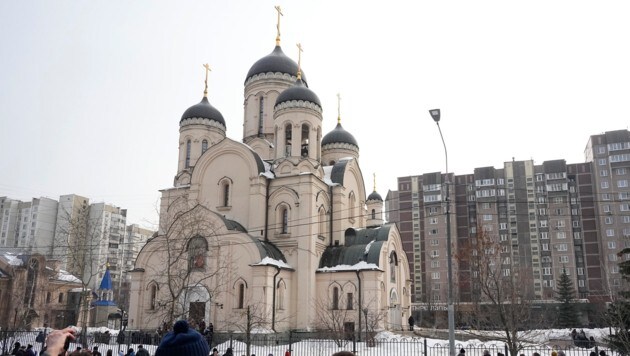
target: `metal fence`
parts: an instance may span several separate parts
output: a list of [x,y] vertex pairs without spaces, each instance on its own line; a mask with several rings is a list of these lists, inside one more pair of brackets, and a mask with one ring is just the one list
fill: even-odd
[[[351,336],[345,335],[341,336],[299,333],[269,334],[256,334],[216,333],[206,340],[222,354],[231,346],[235,356],[254,354],[260,356],[284,356],[286,351],[290,351],[292,356],[329,356],[338,351],[350,351],[360,356],[388,356],[393,355],[416,356],[449,356],[449,346],[447,342],[437,343],[429,342],[426,338],[412,337],[380,338],[371,336],[366,340],[360,341]],[[456,352],[463,348],[466,356],[483,356],[485,349],[493,356],[501,354],[508,356],[531,356],[535,353],[545,356],[550,356],[553,351],[563,351],[566,356],[590,356],[593,351],[599,356],[599,351],[604,351],[607,356],[618,356],[601,345],[590,348],[583,348],[572,345],[555,345],[551,344],[525,348],[516,355],[510,355],[506,345],[502,343],[456,343]],[[140,343],[153,355],[161,338],[153,331],[127,330],[121,336],[116,333],[90,333],[80,337],[77,343],[71,345],[71,350],[82,344],[90,348],[97,345],[102,352],[108,349],[125,351],[132,347],[136,350]],[[31,344],[37,352],[43,347],[43,342],[36,342],[38,332],[16,331],[0,331],[0,344],[1,356],[10,354],[16,341],[23,345]]]

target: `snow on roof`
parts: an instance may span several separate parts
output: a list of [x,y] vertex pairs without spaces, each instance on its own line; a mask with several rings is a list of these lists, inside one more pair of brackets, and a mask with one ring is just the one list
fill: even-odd
[[75,283],[83,283],[80,279],[75,276],[64,270],[59,270],[59,271],[56,277],[57,280],[65,281]]
[[334,166],[330,165],[332,166],[324,166],[323,169],[324,173],[324,177],[323,179],[326,184],[330,186],[335,186],[340,185],[331,181],[331,173]]
[[276,266],[280,268],[283,268],[292,269],[292,267],[283,261],[277,260],[274,259],[269,257],[264,257],[259,263],[255,264],[253,264],[254,266],[259,265],[263,265],[261,266],[267,265],[271,265]]
[[12,266],[19,266],[23,265],[23,261],[16,255],[10,252],[6,252],[3,256],[4,259],[7,260],[8,264]]
[[367,254],[368,254],[371,246],[375,241],[376,240],[373,240],[371,241],[366,245],[364,253]]
[[173,187],[161,189],[160,191],[166,191],[175,190],[179,189],[190,188],[190,184],[183,184],[185,185],[180,185]]
[[263,161],[263,165],[265,169],[265,172],[261,172],[259,175],[263,176],[269,179],[274,179],[275,177],[274,173],[271,170],[272,166],[269,162],[265,161]]
[[377,270],[382,271],[376,264],[372,263],[368,263],[364,261],[361,261],[352,266],[348,265],[339,265],[331,267],[326,267],[320,268],[315,271],[319,272],[335,272],[348,271],[371,270]]

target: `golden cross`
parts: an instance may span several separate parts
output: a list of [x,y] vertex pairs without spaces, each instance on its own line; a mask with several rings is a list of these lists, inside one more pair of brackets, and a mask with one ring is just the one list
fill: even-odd
[[377,174],[373,173],[374,188],[374,192],[376,192],[376,175]]
[[207,64],[203,64],[203,66],[205,69],[205,82],[204,97],[207,97],[208,89],[208,74],[211,70],[210,66],[206,63]]
[[275,6],[275,10],[277,11],[277,30],[276,45],[279,46],[280,44],[280,16],[283,16],[282,10],[281,10],[280,6]]
[[298,53],[298,69],[297,78],[300,79],[301,79],[301,54],[303,50],[301,44],[302,43],[297,43]]
[[338,105],[338,124],[340,124],[340,104],[341,98],[340,93],[337,93]]

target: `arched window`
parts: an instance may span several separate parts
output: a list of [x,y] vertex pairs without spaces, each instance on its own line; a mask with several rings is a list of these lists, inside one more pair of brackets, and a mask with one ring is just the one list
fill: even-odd
[[288,123],[285,127],[285,157],[291,155],[292,135],[292,125]]
[[319,209],[319,236],[324,237],[326,236],[327,230],[327,218],[325,209],[323,207]]
[[396,281],[396,276],[398,263],[397,254],[393,251],[390,255],[389,263],[390,273],[390,279],[391,283]]
[[288,234],[289,230],[288,229],[288,217],[289,219],[288,212],[288,208],[286,207],[282,207],[281,210],[281,233],[284,234]]
[[302,125],[301,138],[301,155],[304,159],[305,158],[309,156],[309,126],[305,124]]
[[218,204],[223,207],[229,207],[231,204],[231,191],[232,191],[231,187],[232,183],[231,179],[230,179],[226,177],[219,182],[219,193],[218,191],[219,200]]
[[202,149],[201,153],[203,154],[208,148],[208,142],[205,138],[202,142]]
[[196,236],[191,239],[188,244],[188,253],[189,269],[204,269],[206,260],[206,255],[208,248],[206,239],[200,236]]
[[332,309],[334,310],[338,310],[339,308],[339,291],[338,287],[334,287],[332,292]]
[[375,209],[372,209],[371,212],[371,219],[376,219],[376,213]]
[[278,310],[282,310],[285,309],[284,303],[286,290],[286,286],[283,280],[278,281],[277,290],[277,305],[276,305]]
[[47,292],[46,297],[46,304],[49,304],[51,300],[52,294],[51,292]]
[[354,193],[355,192],[351,192],[348,199],[348,210],[349,214],[348,218],[352,224],[355,220],[356,216],[356,199]]
[[189,168],[190,166],[191,147],[191,140],[187,140],[186,145],[186,153],[185,164],[185,168]]
[[150,305],[150,310],[155,310],[156,308],[157,300],[157,296],[158,286],[154,283],[150,286],[149,290],[150,290],[149,294],[150,300],[149,299]]
[[245,294],[244,296],[245,291],[245,287],[244,283],[240,283],[238,287],[238,293],[237,308],[239,309],[243,309],[244,307],[244,302]]

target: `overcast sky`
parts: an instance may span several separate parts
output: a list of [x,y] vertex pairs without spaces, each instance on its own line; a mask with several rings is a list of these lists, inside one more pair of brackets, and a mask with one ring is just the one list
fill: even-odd
[[74,193],[128,209],[128,222],[148,225],[157,221],[155,209],[160,189],[172,186],[177,167],[178,125],[182,112],[202,99],[205,62],[213,68],[209,79],[209,100],[226,118],[228,138],[242,140],[243,82],[252,63],[274,50],[276,27],[275,4],[283,8],[281,26],[284,53],[297,60],[296,42],[303,45],[302,65],[311,89],[320,97],[324,111],[324,134],[335,128],[337,113],[336,93],[341,93],[342,125],[357,138],[360,148],[360,163],[370,194],[373,172],[377,174],[377,189],[383,197],[396,187],[396,177],[445,170],[442,142],[428,109],[442,108],[441,126],[449,152],[449,170],[458,174],[471,173],[475,167],[503,166],[504,161],[533,159],[537,165],[550,159],[566,159],[568,163],[584,162],[583,151],[590,135],[629,127],[630,119],[630,3],[626,1],[328,1],[155,1],[0,1],[0,195],[23,200]]

